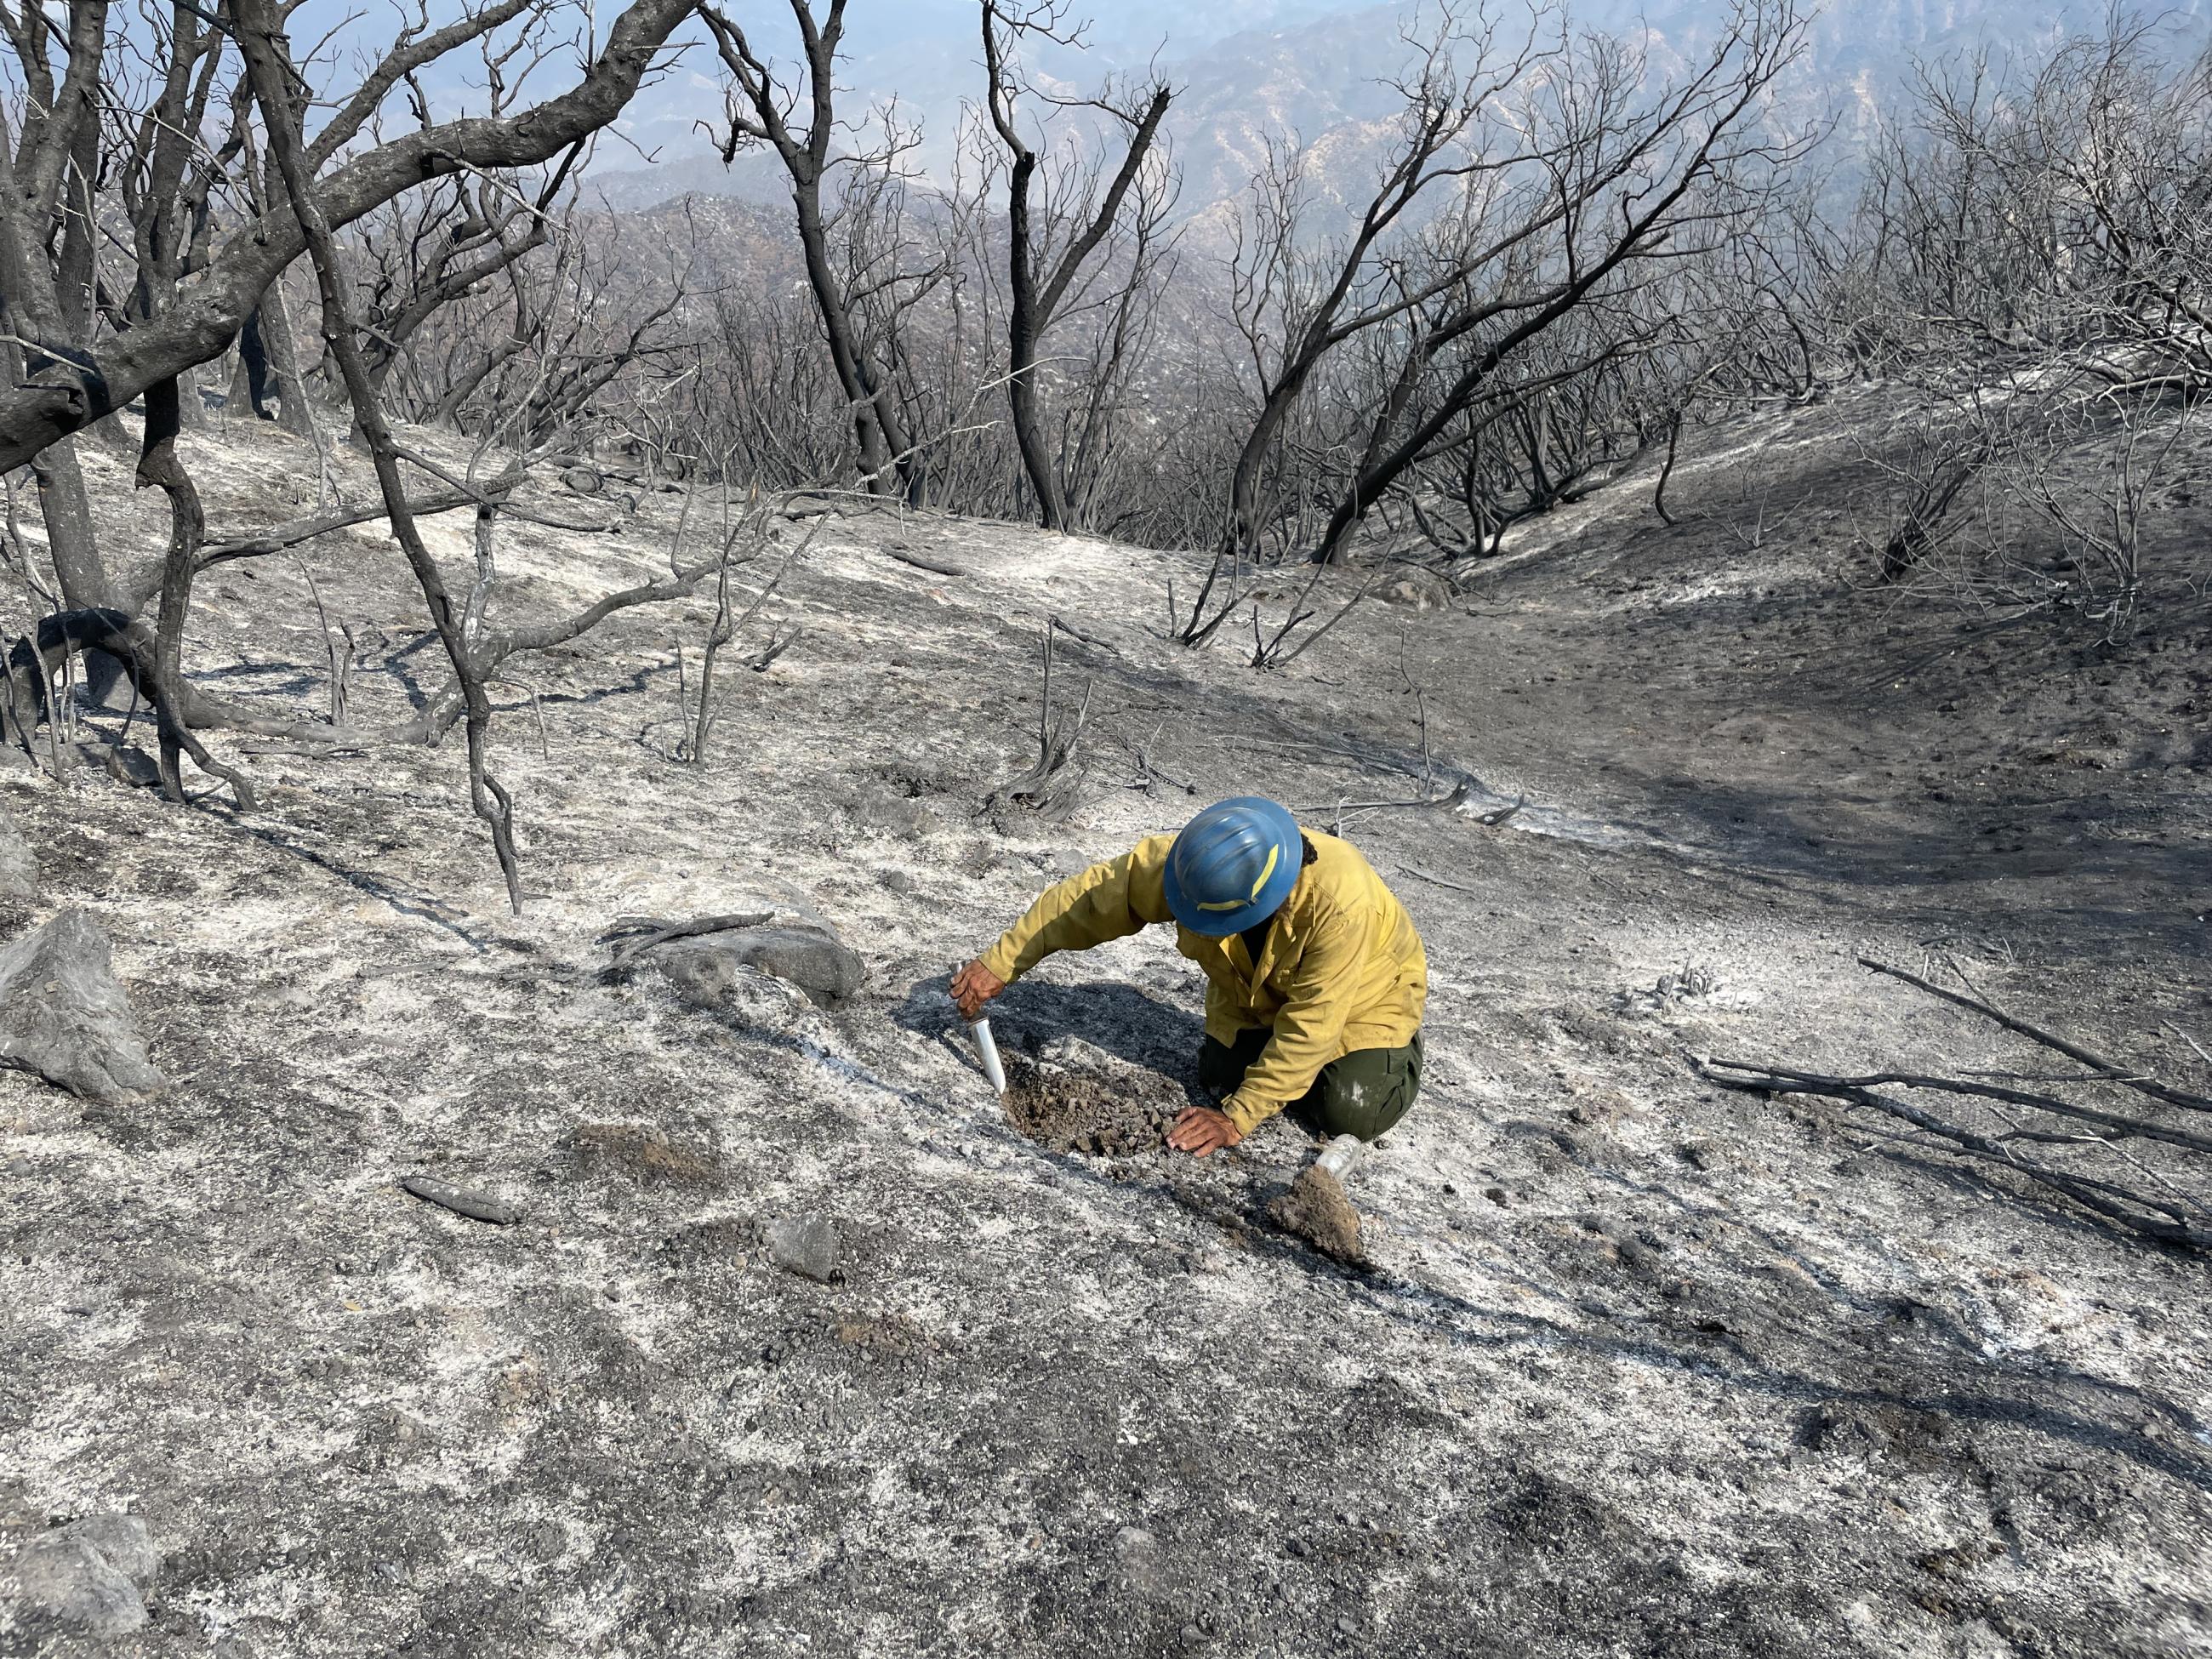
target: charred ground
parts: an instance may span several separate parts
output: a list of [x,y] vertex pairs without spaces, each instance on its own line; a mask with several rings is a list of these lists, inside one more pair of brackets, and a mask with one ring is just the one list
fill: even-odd
[[[2007,1003],[2182,1074],[2206,1028],[2207,614],[2178,608],[2120,654],[2042,635],[1961,635],[1954,614],[1874,593],[1811,415],[1759,428],[1756,462],[1793,503],[1748,545],[1740,432],[1685,465],[1673,529],[1626,488],[1551,517],[1458,592],[1414,577],[1279,675],[1161,640],[1171,556],[986,524],[868,516],[831,524],[781,592],[801,641],[737,693],[714,764],[672,764],[676,641],[696,656],[705,608],[632,613],[537,663],[501,720],[499,766],[519,795],[527,914],[512,919],[452,749],[318,752],[232,742],[267,795],[258,815],[178,809],[100,777],[4,786],[44,871],[33,918],[81,905],[109,933],[168,1091],[134,1106],[88,1108],[21,1073],[0,1073],[0,1543],[94,1514],[142,1515],[164,1559],[127,1652],[166,1654],[946,1652],[2171,1656],[2201,1651],[2212,1627],[2205,1271],[1820,1112],[1707,1089],[1690,1053],[2021,1068],[2021,1046],[1855,965],[1951,954]],[[1284,1124],[1203,1164],[1137,1144],[1191,1085],[1200,986],[1159,939],[1050,964],[1000,1005],[1000,1042],[1055,1094],[1012,1121],[976,1075],[941,985],[1042,884],[1230,792],[1268,792],[1327,827],[1341,801],[1405,800],[1464,770],[1523,811],[1498,829],[1449,810],[1346,811],[1343,825],[1415,911],[1434,967],[1424,1102],[1352,1178],[1368,1269],[1323,1261],[1264,1218],[1306,1151]],[[817,910],[867,963],[862,994],[832,1011],[763,977],[704,1007],[648,965],[612,975],[599,937],[617,915],[732,912]],[[206,684],[314,711],[322,640],[297,567],[275,560],[205,580],[186,660]],[[310,556],[325,599],[362,641],[356,709],[398,718],[434,668],[396,552],[364,533]],[[1058,613],[1061,684],[1091,683],[1086,804],[1058,827],[983,803],[1035,757],[1039,632]],[[659,495],[606,538],[521,529],[507,557],[550,606],[662,564],[680,504]],[[265,522],[313,492],[306,448],[261,429],[209,441],[194,458],[216,524]],[[821,1284],[775,1266],[763,1229],[800,1212],[836,1223],[842,1267]],[[527,1214],[495,1229],[425,1206],[396,1184],[418,1171],[501,1194]],[[94,459],[110,534],[156,541],[121,464]],[[0,1613],[0,1650],[88,1648],[16,1612]]]

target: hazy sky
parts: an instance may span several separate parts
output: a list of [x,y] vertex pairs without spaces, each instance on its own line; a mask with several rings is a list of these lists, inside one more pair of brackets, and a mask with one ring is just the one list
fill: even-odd
[[[1091,0],[1087,52],[1037,51],[1038,72],[1087,92],[1107,75],[1142,73],[1156,60],[1179,88],[1170,126],[1178,144],[1200,161],[1261,125],[1295,130],[1307,139],[1381,118],[1390,101],[1374,85],[1402,61],[1400,21],[1437,15],[1436,0],[1423,5],[1348,5],[1316,0]],[[1800,90],[1834,102],[1844,116],[1883,100],[1916,54],[1938,54],[1985,41],[2002,50],[2035,53],[2063,33],[2100,26],[2106,0],[2028,5],[2014,0],[1833,0],[1817,16]],[[857,112],[892,95],[933,135],[930,155],[940,160],[963,106],[979,89],[978,7],[974,0],[853,0],[848,13],[844,107]],[[638,167],[644,155],[677,162],[707,153],[721,102],[716,61],[695,27],[693,47],[623,118],[624,142],[603,142],[600,167]],[[1650,44],[1659,66],[1694,55],[1728,13],[1726,0],[1579,0],[1571,13],[1576,26],[1637,36]],[[310,0],[293,19],[295,50],[335,27],[337,52],[355,57],[388,44],[404,13],[381,0],[350,21],[352,0]],[[532,83],[544,92],[573,82],[586,13],[580,4],[548,6],[538,24],[547,42],[561,41]],[[766,52],[787,57],[796,43],[787,0],[735,0],[727,10]],[[482,65],[456,60],[428,78],[428,90],[449,110],[483,104]],[[2159,10],[2167,36],[2180,52],[2203,48],[2212,0],[2184,0]],[[1526,16],[1525,0],[1491,0],[1498,15]],[[431,0],[434,22],[456,15],[454,0]],[[596,0],[601,27],[617,13],[609,0]]]

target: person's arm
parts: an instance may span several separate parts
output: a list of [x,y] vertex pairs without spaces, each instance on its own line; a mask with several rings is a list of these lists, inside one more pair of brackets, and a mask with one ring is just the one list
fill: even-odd
[[1351,1007],[1347,994],[1364,955],[1364,925],[1352,915],[1341,914],[1325,919],[1301,954],[1286,1000],[1275,1018],[1270,1040],[1221,1109],[1241,1137],[1310,1091],[1321,1069],[1336,1057]]
[[1048,955],[1062,951],[1085,949],[1139,932],[1145,926],[1169,919],[1164,886],[1167,850],[1173,838],[1158,836],[1140,843],[1129,853],[1094,866],[1046,890],[979,960],[981,966],[1000,982],[1010,985]]

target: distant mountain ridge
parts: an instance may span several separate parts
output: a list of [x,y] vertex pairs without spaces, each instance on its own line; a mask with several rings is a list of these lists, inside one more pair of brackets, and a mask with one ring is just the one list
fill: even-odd
[[[1408,61],[1401,21],[1418,15],[1403,5],[1330,6],[1319,0],[1237,0],[1201,7],[1133,0],[1100,8],[1084,52],[1048,49],[1036,55],[1038,71],[1074,89],[1089,89],[1108,76],[1143,75],[1155,60],[1179,90],[1168,129],[1183,180],[1182,211],[1194,216],[1242,192],[1262,158],[1268,135],[1293,134],[1322,150],[1334,189],[1355,190],[1389,140],[1397,98],[1384,82]],[[2103,27],[2104,0],[2067,0],[2028,9],[2007,0],[1879,0],[1831,6],[1811,22],[1806,58],[1778,92],[1784,112],[1836,118],[1846,140],[1863,133],[1909,76],[1912,62],[1977,48],[2036,55],[2064,37]],[[919,163],[933,174],[946,173],[963,106],[981,84],[973,0],[919,0],[909,5],[851,8],[842,106],[855,112],[892,96],[926,127]],[[725,172],[698,127],[719,117],[719,98],[703,53],[667,84],[649,116],[624,124],[625,137],[660,159],[647,167],[604,168],[592,180],[614,207],[633,210],[689,192],[780,204],[787,195],[774,157],[756,152]],[[1660,72],[1691,64],[1710,50],[1730,13],[1725,0],[1591,0],[1572,12],[1574,28],[1644,40]],[[2159,33],[2175,58],[2192,57],[2212,44],[2212,0],[2188,0],[2157,12]],[[775,51],[777,37],[763,30],[760,45]]]

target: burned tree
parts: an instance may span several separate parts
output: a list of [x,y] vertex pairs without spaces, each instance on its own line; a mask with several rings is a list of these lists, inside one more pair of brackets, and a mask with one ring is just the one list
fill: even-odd
[[1470,27],[1456,10],[1425,40],[1405,93],[1401,139],[1378,185],[1351,228],[1315,250],[1305,227],[1313,210],[1293,153],[1280,153],[1262,180],[1235,269],[1234,316],[1246,344],[1257,408],[1231,482],[1228,543],[1247,554],[1279,508],[1266,485],[1283,467],[1282,445],[1320,376],[1348,353],[1364,352],[1371,394],[1356,426],[1333,435],[1356,457],[1336,485],[1311,556],[1340,560],[1363,518],[1426,462],[1466,442],[1470,419],[1509,429],[1539,418],[1528,401],[1656,342],[1657,317],[1636,298],[1670,263],[1710,252],[1756,223],[1777,182],[1810,143],[1768,125],[1765,94],[1800,48],[1805,27],[1791,0],[1754,0],[1737,7],[1711,49],[1679,79],[1655,93],[1642,56],[1607,38],[1504,39],[1489,21]]
[[[726,162],[750,144],[773,148],[791,180],[793,210],[807,279],[826,343],[851,412],[863,483],[873,494],[912,494],[918,477],[914,447],[893,384],[896,361],[885,364],[863,339],[858,315],[863,292],[927,289],[943,277],[943,267],[933,261],[915,270],[902,266],[901,248],[875,249],[888,263],[860,276],[840,269],[836,246],[849,206],[837,199],[835,175],[839,168],[884,181],[896,179],[920,135],[886,113],[878,145],[862,154],[836,155],[831,148],[839,131],[834,76],[845,25],[846,0],[830,0],[818,19],[813,0],[790,0],[802,47],[803,100],[798,88],[787,88],[736,21],[713,6],[701,9],[732,83],[726,100],[728,131],[721,146]],[[793,118],[803,103],[806,113],[801,124]],[[825,204],[825,183],[834,186]]]
[[[223,352],[307,244],[283,179],[272,178],[250,129],[254,99],[241,82],[217,98],[246,25],[232,8],[174,7],[146,39],[110,32],[106,3],[70,5],[66,31],[57,31],[53,9],[0,7],[13,49],[18,119],[0,134],[7,204],[0,212],[0,310],[17,374],[0,398],[0,466],[31,465],[47,489],[64,611],[44,624],[33,656],[109,648],[139,669],[134,613],[160,597],[166,655],[173,655],[194,571],[221,555],[198,547],[201,514],[174,441],[197,396],[189,372]],[[501,0],[440,29],[408,33],[341,99],[301,154],[297,181],[334,231],[423,182],[455,173],[530,167],[561,153],[613,118],[635,91],[689,4],[643,0],[614,23],[605,50],[569,92],[511,112],[431,124],[390,142],[364,137],[392,90],[436,58],[483,39],[526,9],[522,0]],[[68,448],[70,435],[105,421],[142,394],[149,400],[140,480],[170,495],[174,531],[167,554],[143,569],[113,571],[92,536]],[[174,719],[175,732],[218,717],[217,708],[150,658],[133,677]],[[112,203],[131,230],[123,258],[104,264],[87,251],[102,210]],[[253,15],[264,33],[280,33],[286,11],[267,7]],[[228,235],[215,231],[218,202],[241,216]],[[165,727],[167,754],[194,749]],[[301,88],[302,65],[283,70]],[[228,131],[215,125],[227,103]]]
[[[1829,332],[1840,355],[1911,389],[1903,440],[1875,447],[1870,458],[1887,484],[1884,520],[1866,536],[1885,580],[2091,623],[2108,644],[2128,635],[2146,592],[2139,548],[2190,447],[2189,434],[2212,388],[2212,212],[2203,183],[2212,167],[2212,57],[2176,69],[2165,58],[2150,24],[2117,17],[2100,33],[2074,37],[2027,64],[1979,54],[1923,67],[1906,106],[1878,137],[1847,252],[1830,284]],[[2039,536],[2051,556],[2023,553]]]
[[[221,356],[276,277],[305,252],[305,237],[288,204],[253,217],[216,243],[191,283],[155,319],[121,332],[84,337],[70,331],[46,249],[58,241],[65,210],[62,183],[100,78],[107,4],[100,0],[73,3],[61,84],[54,84],[48,60],[58,47],[49,26],[27,23],[28,9],[9,12],[16,37],[30,43],[36,66],[38,115],[25,123],[7,160],[11,207],[0,228],[0,260],[10,331],[30,343],[24,379],[0,395],[0,468],[23,465],[61,440],[122,409],[152,386]],[[692,9],[691,0],[638,0],[612,22],[604,48],[571,89],[501,118],[463,118],[429,125],[393,139],[349,149],[392,88],[410,73],[495,27],[523,9],[520,0],[502,3],[407,41],[386,57],[318,133],[303,158],[315,180],[316,205],[336,231],[409,189],[459,172],[537,166],[611,122],[635,94],[670,35]]]
[[[1011,301],[1007,319],[1009,405],[1018,446],[1044,528],[1058,530],[1069,526],[1061,463],[1047,449],[1037,394],[1039,343],[1084,281],[1134,190],[1139,194],[1139,259],[1155,243],[1162,184],[1144,185],[1173,91],[1163,80],[1117,94],[1113,88],[1082,106],[1104,113],[1127,131],[1122,157],[1109,179],[1097,162],[1048,181],[1044,202],[1035,199],[1043,158],[1023,134],[1019,100],[1040,95],[1022,84],[1012,52],[1023,37],[1033,36],[1068,45],[1079,37],[1060,0],[1024,5],[984,0],[981,9],[988,118],[1006,155],[1007,258]],[[1061,109],[1077,106],[1062,99],[1044,100]]]

